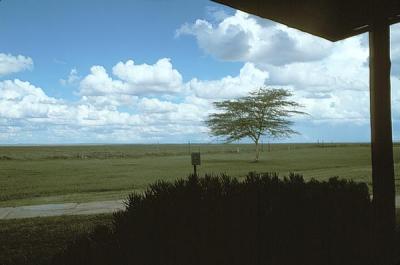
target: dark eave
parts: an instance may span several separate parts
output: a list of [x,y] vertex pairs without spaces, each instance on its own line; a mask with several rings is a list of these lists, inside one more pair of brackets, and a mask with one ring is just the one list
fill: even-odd
[[281,23],[293,28],[333,41],[337,41],[369,31],[372,17],[376,16],[376,7],[379,6],[379,17],[391,25],[400,21],[400,0],[369,0],[364,1],[360,0],[212,0],[231,7],[252,14]]

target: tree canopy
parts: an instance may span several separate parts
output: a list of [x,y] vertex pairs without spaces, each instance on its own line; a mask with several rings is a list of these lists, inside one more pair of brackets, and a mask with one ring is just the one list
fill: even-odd
[[259,158],[259,141],[262,136],[268,136],[272,138],[285,137],[298,133],[290,127],[295,123],[288,118],[296,114],[306,114],[298,109],[303,107],[296,102],[288,99],[293,94],[286,89],[270,89],[262,87],[246,96],[233,100],[227,100],[213,103],[218,112],[210,115],[206,121],[206,123],[210,129],[212,134],[216,136],[222,136],[226,138],[227,143],[249,137],[256,144],[256,162]]

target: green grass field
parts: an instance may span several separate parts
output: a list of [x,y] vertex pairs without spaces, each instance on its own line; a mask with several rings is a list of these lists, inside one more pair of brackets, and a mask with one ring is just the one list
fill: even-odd
[[[35,204],[105,200],[125,198],[133,190],[142,190],[149,184],[159,179],[168,180],[185,177],[193,171],[190,161],[190,152],[200,151],[202,155],[202,164],[199,168],[199,174],[210,173],[226,173],[233,176],[243,176],[250,171],[265,172],[278,172],[285,175],[291,172],[301,173],[307,178],[325,179],[334,176],[365,182],[371,185],[370,147],[366,144],[327,144],[323,145],[309,144],[286,144],[264,145],[260,163],[252,162],[254,158],[254,145],[189,145],[136,145],[72,146],[0,147],[0,207]],[[396,167],[396,179],[400,177],[400,145],[396,145],[394,150]],[[400,181],[396,187],[400,192]]]

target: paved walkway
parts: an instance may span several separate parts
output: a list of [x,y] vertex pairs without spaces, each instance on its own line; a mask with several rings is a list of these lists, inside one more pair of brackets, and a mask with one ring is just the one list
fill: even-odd
[[[0,220],[9,219],[15,219],[37,217],[55,216],[66,215],[85,215],[90,214],[111,213],[120,210],[124,209],[123,200],[118,200],[116,201],[102,201],[98,202],[78,203],[52,204],[40,205],[0,208]],[[400,209],[400,194],[396,198],[396,207]]]
[[124,209],[123,200],[118,200],[116,201],[103,201],[99,202],[77,203],[53,204],[13,207],[0,208],[0,219],[16,219],[20,218],[43,217],[49,216],[70,215],[85,215],[90,214],[111,213],[118,210]]

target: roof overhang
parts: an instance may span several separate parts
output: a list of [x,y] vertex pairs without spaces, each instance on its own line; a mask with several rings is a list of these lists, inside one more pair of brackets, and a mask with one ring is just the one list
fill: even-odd
[[390,24],[400,22],[400,0],[297,0],[211,0],[213,1],[271,20],[332,41],[337,41],[369,31],[372,19],[376,14],[376,8],[378,5],[380,17]]

